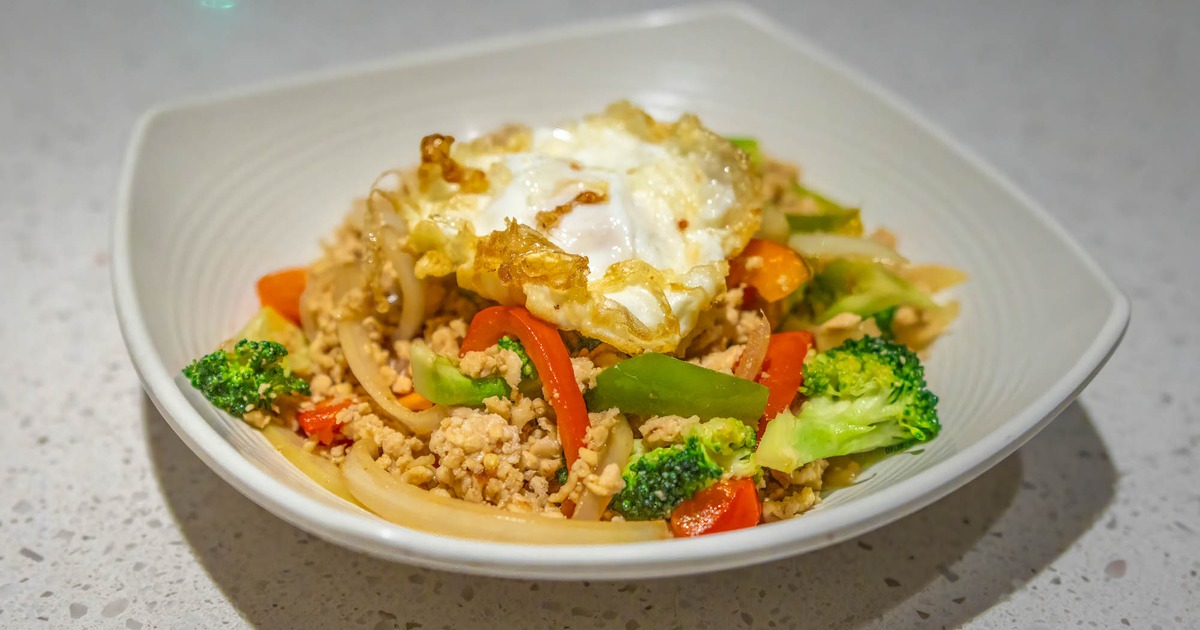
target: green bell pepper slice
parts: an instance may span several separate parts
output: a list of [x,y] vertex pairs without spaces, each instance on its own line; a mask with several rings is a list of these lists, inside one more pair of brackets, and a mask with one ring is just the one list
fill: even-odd
[[492,397],[509,397],[512,389],[501,376],[474,378],[464,375],[451,360],[435,353],[424,343],[417,341],[411,345],[410,350],[413,384],[415,391],[436,404],[452,406],[474,406],[481,405],[484,399]]
[[761,168],[764,158],[761,150],[756,139],[748,137],[728,137],[727,139],[737,148],[746,154],[751,164],[755,168]]
[[817,214],[785,214],[790,228],[793,232],[816,232],[842,234],[850,236],[862,236],[863,230],[859,209],[848,208],[796,182],[795,187],[798,194],[810,198],[819,210]]
[[[785,214],[791,232],[814,232],[842,234],[852,236],[861,236],[863,232],[859,209],[849,208],[795,181],[794,189],[800,196],[810,198],[814,203],[818,211],[814,214]],[[756,139],[748,137],[728,137],[729,141],[748,156],[750,162],[754,168],[760,169],[765,161],[764,155]]]
[[601,411],[616,407],[623,412],[648,416],[661,415],[698,416],[702,419],[729,417],[756,424],[766,408],[769,390],[761,384],[709,369],[658,353],[646,353],[626,360],[600,372],[594,389],[587,393],[586,402],[591,411]]

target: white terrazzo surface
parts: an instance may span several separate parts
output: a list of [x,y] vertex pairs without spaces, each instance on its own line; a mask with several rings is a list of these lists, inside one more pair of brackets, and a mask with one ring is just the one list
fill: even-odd
[[387,564],[318,541],[265,513],[210,473],[172,433],[142,395],[120,339],[109,296],[107,237],[121,157],[137,115],[159,101],[441,44],[635,10],[643,3],[530,1],[503,6],[455,0],[415,3],[319,3],[248,0],[225,12],[194,2],[77,2],[30,0],[0,7],[0,277],[5,308],[0,324],[0,420],[6,453],[0,465],[0,627],[216,627],[221,626],[415,628],[956,628],[1200,628],[1200,396],[1197,392],[1200,232],[1200,3],[1177,1],[944,2],[760,3],[771,14],[908,99],[1044,203],[1104,265],[1136,303],[1126,341],[1094,384],[1049,429],[980,479],[924,511],[862,538],[810,555],[754,568],[694,578],[625,583],[517,582],[458,576]]

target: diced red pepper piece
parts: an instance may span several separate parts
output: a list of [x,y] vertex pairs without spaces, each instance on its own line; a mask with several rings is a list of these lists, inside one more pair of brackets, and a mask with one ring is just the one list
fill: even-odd
[[720,481],[700,491],[676,507],[670,518],[671,528],[676,537],[689,537],[752,527],[759,523],[761,516],[761,506],[753,480],[748,478]]
[[353,402],[347,399],[339,402],[322,405],[310,410],[301,411],[297,413],[297,420],[305,434],[318,440],[321,444],[332,445],[338,438],[338,432],[342,425],[337,419],[338,414]]

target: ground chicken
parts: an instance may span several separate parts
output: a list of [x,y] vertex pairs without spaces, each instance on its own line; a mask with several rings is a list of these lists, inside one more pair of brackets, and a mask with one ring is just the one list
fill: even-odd
[[893,320],[893,326],[912,326],[920,323],[921,314],[915,307],[908,305],[904,305],[897,308]]
[[575,379],[578,386],[582,392],[595,388],[597,376],[603,370],[594,364],[590,358],[586,357],[576,357],[571,359]]
[[793,518],[806,512],[819,503],[820,497],[813,489],[808,487],[796,486],[794,491],[788,493],[777,499],[763,499],[761,520],[766,523]]
[[457,318],[438,323],[427,322],[424,336],[430,348],[436,353],[440,355],[453,357],[458,356],[461,340],[466,335],[467,325],[465,320]]
[[854,313],[848,312],[843,312],[831,318],[822,324],[822,328],[827,330],[844,329],[854,328],[862,321],[862,317]]
[[273,421],[274,415],[261,410],[255,409],[245,413],[242,417],[243,421],[261,430]]
[[410,371],[407,365],[403,370],[398,370],[390,364],[380,366],[380,373],[384,381],[389,384],[389,388],[395,395],[400,396],[413,392],[413,384]]
[[870,234],[868,238],[889,248],[894,250],[897,246],[897,236],[892,232],[884,228],[878,228]]
[[699,365],[708,369],[732,375],[737,364],[744,350],[744,345],[734,345],[722,350],[717,350],[696,358],[691,359],[690,362]]
[[850,339],[859,339],[865,336],[879,336],[881,333],[873,318],[865,320],[856,314],[847,312],[836,315],[818,327],[815,332],[815,338],[818,349],[822,351],[835,347]]
[[624,488],[624,481],[621,475],[622,470],[616,463],[610,463],[600,473],[590,476],[584,480],[584,484],[588,491],[599,496],[609,497],[614,495]]
[[463,356],[459,364],[459,369],[466,375],[476,378],[498,375],[502,377],[511,388],[518,388],[522,379],[522,358],[514,352],[497,346],[492,346],[485,350],[468,352]]
[[817,460],[802,467],[789,475],[769,469],[766,478],[766,486],[760,494],[763,500],[762,515],[763,522],[770,522],[792,518],[804,513],[819,503],[823,476],[828,464],[827,460]]
[[[521,467],[526,471],[526,478],[531,490],[540,495],[548,495],[549,483],[562,464],[562,451],[557,435],[557,429],[552,420],[547,417],[549,406],[543,399],[521,397],[515,401],[507,398],[492,397],[484,400],[486,411],[501,417],[520,430],[522,438]],[[543,502],[540,498],[533,503]]]
[[457,408],[429,438],[429,449],[439,458],[435,473],[438,486],[452,496],[474,502],[483,502],[518,511],[558,512],[558,505],[551,501],[551,480],[561,465],[561,450],[554,425],[546,416],[548,406],[544,400],[523,398],[515,402],[505,398],[494,397],[486,400],[484,410]]
[[769,322],[765,322],[766,317],[762,312],[756,311],[738,311],[739,314],[735,326],[736,332],[734,341],[739,344],[746,344],[757,329],[765,325],[769,328]]
[[680,345],[684,358],[693,359],[726,349],[735,344],[745,344],[748,339],[749,331],[755,327],[762,315],[756,312],[743,310],[744,290],[739,286],[726,291],[713,306],[699,315],[697,324],[691,335]]
[[654,416],[644,421],[637,429],[643,438],[643,446],[648,450],[676,443],[681,442],[683,433],[687,428],[700,422],[699,416],[684,417],[670,415],[666,416]]
[[[589,414],[590,425],[585,434],[584,441],[585,446],[581,448],[578,457],[569,470],[567,481],[551,499],[557,503],[569,500],[578,503],[584,491],[591,490],[603,496],[609,496],[619,491],[623,486],[618,469],[614,480],[612,471],[597,469],[601,452],[605,446],[612,428],[623,418],[616,408],[607,411]],[[615,487],[618,482],[621,487]]]
[[530,421],[540,417],[545,417],[548,411],[548,407],[545,401],[540,398],[532,399],[523,396],[516,400],[503,397],[490,397],[483,401],[487,411],[501,416],[518,428],[524,427]]
[[597,370],[596,375],[602,370],[612,366],[630,357],[607,343],[601,343],[595,347],[590,349],[585,349],[580,352],[580,356],[588,358]]
[[310,391],[314,399],[323,399],[333,386],[333,379],[327,374],[318,374],[310,380]]
[[361,443],[379,453],[377,461],[382,467],[404,482],[420,486],[428,485],[434,477],[433,467],[435,460],[422,439],[409,435],[386,422],[373,412],[369,404],[360,402],[349,406],[338,413],[337,420],[342,423],[341,434],[355,443]]
[[435,475],[440,485],[448,487],[454,495],[472,502],[483,502],[504,506],[520,493],[525,481],[520,466],[521,442],[519,429],[497,414],[466,408],[456,408],[429,437],[429,449],[439,457]]
[[[553,479],[563,463],[561,446],[558,437],[557,429],[553,422],[544,417],[540,417],[525,428],[522,458],[522,466],[527,471],[527,476],[536,475],[542,478],[533,477],[529,483],[546,482],[545,489],[549,489],[548,480]],[[544,491],[540,488],[532,488],[540,492]]]
[[[314,381],[323,376],[329,379],[329,385],[342,382],[349,371],[337,337],[337,320],[333,313],[334,307],[330,289],[326,289],[310,300],[314,307],[315,331],[310,332],[309,354],[313,364]],[[321,395],[314,389],[314,396],[321,399],[329,387],[321,387]]]
[[795,165],[775,160],[769,159],[764,161],[761,168],[762,180],[761,193],[765,204],[778,205],[785,205],[798,202],[800,196],[796,190],[795,183],[800,177],[799,168]]

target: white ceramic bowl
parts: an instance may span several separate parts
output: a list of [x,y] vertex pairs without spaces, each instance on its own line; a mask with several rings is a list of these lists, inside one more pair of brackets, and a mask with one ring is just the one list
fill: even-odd
[[[1099,268],[1038,205],[882,91],[748,9],[719,7],[674,11],[470,45],[159,109],[145,116],[132,142],[115,222],[114,279],[117,309],[129,351],[152,400],[189,447],[228,482],[282,519],[327,540],[385,558],[450,570],[496,575],[559,578],[651,577],[730,568],[808,551],[846,539],[904,516],[956,489],[1022,445],[1078,395],[1117,345],[1129,318],[1129,303]],[[709,537],[628,545],[543,548],[459,540],[403,529],[341,501],[293,469],[253,428],[215,411],[178,376],[180,368],[236,330],[255,308],[253,281],[267,271],[312,260],[318,243],[381,170],[413,163],[420,137],[435,130],[465,137],[510,121],[549,123],[593,111],[618,98],[629,98],[661,116],[693,111],[718,132],[756,135],[772,153],[801,162],[810,182],[844,200],[863,203],[868,223],[893,227],[911,258],[957,265],[972,275],[958,293],[963,316],[927,363],[931,388],[941,396],[942,435],[916,453],[896,456],[872,468],[866,481],[831,495],[817,510],[795,520]]]

